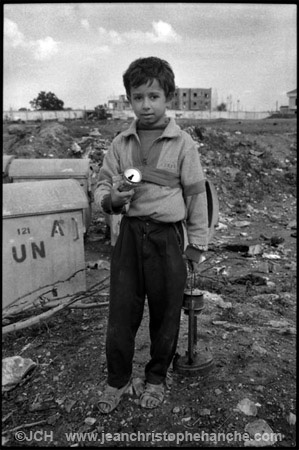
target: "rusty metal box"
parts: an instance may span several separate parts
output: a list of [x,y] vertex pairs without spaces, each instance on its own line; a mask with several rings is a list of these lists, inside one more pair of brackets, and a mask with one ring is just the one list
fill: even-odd
[[43,181],[3,184],[3,215],[2,254],[3,282],[2,303],[4,308],[10,305],[25,305],[43,296],[48,300],[58,299],[86,290],[83,213],[88,205],[88,201],[84,192],[77,181],[72,179],[63,180],[47,180]]
[[88,159],[49,159],[45,158],[37,159],[20,159],[22,158],[13,160],[9,168],[9,177],[15,182],[33,181],[63,179],[75,179],[79,182],[87,197],[88,201],[88,205],[84,212],[84,224],[87,232],[87,230],[90,224],[92,215],[91,206],[90,168]]

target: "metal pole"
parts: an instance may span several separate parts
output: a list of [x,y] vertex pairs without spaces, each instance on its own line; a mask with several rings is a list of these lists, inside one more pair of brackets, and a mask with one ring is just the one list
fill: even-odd
[[193,352],[194,328],[194,310],[195,309],[191,308],[189,310],[189,322],[188,345],[188,362],[190,365],[193,364],[194,358]]

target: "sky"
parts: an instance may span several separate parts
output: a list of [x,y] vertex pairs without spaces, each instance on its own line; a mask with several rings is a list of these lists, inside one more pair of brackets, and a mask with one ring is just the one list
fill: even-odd
[[182,88],[212,88],[212,103],[214,107],[224,101],[231,110],[256,111],[272,111],[288,103],[287,92],[297,88],[297,4],[257,3],[97,3],[5,3],[3,7],[4,15],[3,54],[3,110],[17,110],[22,107],[31,108],[30,103],[42,91],[54,93],[64,103],[64,108],[81,109],[91,109],[125,93],[122,81],[122,75],[133,60],[141,57],[156,56],[169,62],[175,74],[175,85]]

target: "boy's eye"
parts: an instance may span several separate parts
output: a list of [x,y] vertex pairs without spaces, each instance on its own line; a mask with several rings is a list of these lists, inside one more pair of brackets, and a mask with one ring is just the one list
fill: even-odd
[[[143,100],[143,96],[141,95],[137,95],[133,96],[133,98],[135,101],[139,101]],[[160,95],[155,94],[151,94],[150,96],[149,94],[149,98],[150,100],[154,100],[160,97],[158,96]]]

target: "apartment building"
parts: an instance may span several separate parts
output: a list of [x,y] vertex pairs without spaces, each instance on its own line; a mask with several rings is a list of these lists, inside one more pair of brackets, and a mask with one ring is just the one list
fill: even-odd
[[174,97],[170,104],[170,109],[179,110],[199,110],[204,111],[208,110],[210,111],[212,107],[212,89],[200,88],[176,88],[175,92]]
[[[188,110],[211,111],[212,97],[212,89],[196,88],[176,88],[173,100],[170,103],[169,109],[178,110]],[[125,95],[121,95],[117,98],[108,100],[108,110],[115,110],[119,111],[130,110],[132,109],[130,104]]]

